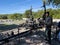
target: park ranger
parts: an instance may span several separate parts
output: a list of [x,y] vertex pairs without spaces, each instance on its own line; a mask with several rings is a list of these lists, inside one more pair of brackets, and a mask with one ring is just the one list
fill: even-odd
[[45,15],[46,16],[45,19],[46,31],[45,30],[46,34],[46,38],[51,45],[51,30],[52,22],[52,18],[49,14],[49,12],[46,12]]

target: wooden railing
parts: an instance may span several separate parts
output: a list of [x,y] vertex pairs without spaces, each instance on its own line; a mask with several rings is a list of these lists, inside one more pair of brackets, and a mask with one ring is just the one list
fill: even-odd
[[14,35],[13,35],[7,38],[3,39],[0,40],[0,45],[4,44],[2,43],[7,43],[11,41],[11,39],[16,37],[19,38],[26,36],[31,33],[31,30],[28,31],[27,31]]

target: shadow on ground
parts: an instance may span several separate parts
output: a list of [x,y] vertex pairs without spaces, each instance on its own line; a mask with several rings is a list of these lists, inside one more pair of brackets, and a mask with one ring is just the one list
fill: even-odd
[[[10,45],[50,45],[48,43],[49,42],[44,39],[45,37],[45,32],[43,31],[39,31],[41,30],[31,33],[33,32],[30,33],[32,34],[29,34],[21,38],[17,38],[11,39],[13,40],[7,43],[5,43],[5,44]],[[59,43],[55,40],[51,40],[51,44],[52,43],[51,45],[56,45],[60,45],[60,43]],[[4,44],[3,44],[3,45],[4,45]]]
[[19,26],[14,24],[10,25],[0,24],[0,29],[1,31],[10,30],[14,29],[18,27]]
[[[39,31],[35,33],[34,31],[33,33],[31,32],[32,33],[21,38],[16,38],[11,41],[8,43],[6,44],[11,45],[41,45],[45,44],[50,45],[47,43],[46,42],[44,39],[44,32],[43,31]],[[19,39],[20,39],[20,40],[19,41]]]

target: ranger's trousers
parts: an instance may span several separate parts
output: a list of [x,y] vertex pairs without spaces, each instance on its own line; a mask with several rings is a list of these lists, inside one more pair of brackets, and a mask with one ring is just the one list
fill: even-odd
[[51,26],[46,26],[46,32],[45,30],[46,36],[46,38],[51,45]]

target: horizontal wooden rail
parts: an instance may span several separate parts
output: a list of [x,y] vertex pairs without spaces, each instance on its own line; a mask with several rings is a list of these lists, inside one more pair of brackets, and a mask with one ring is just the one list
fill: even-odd
[[13,35],[7,38],[3,39],[0,40],[0,42],[4,42],[2,41],[7,42],[9,41],[9,39],[19,36],[20,38],[25,36],[29,34],[30,34],[31,30],[28,31],[27,31],[14,35]]

